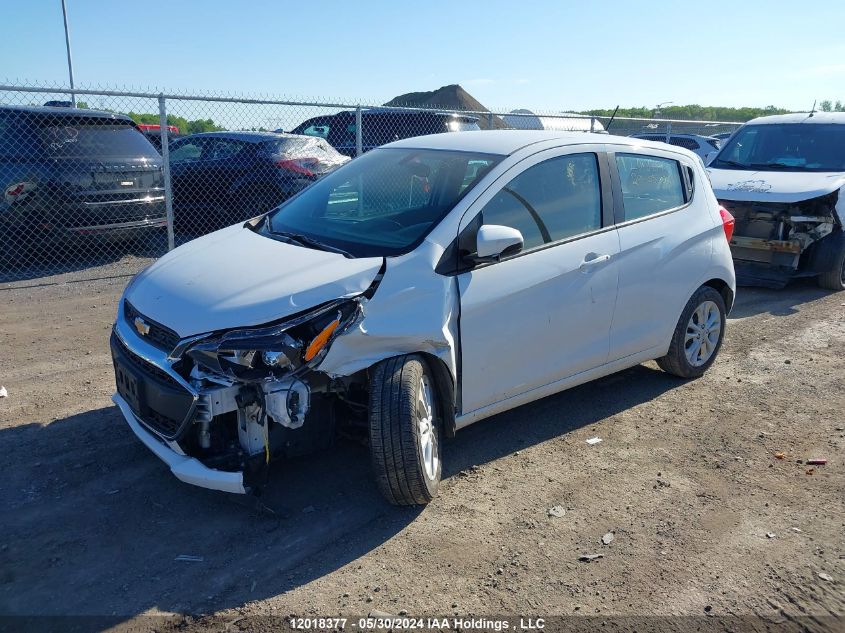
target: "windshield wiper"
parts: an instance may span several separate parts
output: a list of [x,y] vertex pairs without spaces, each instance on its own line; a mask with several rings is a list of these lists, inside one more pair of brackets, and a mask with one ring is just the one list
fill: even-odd
[[270,234],[276,236],[281,237],[292,243],[301,246],[340,254],[348,258],[353,258],[352,254],[337,247],[325,243],[305,235],[291,232],[281,231],[272,231],[271,229]]
[[[752,169],[753,166],[745,164],[730,160],[722,159],[717,159],[713,162],[718,162],[718,163],[742,169]],[[710,166],[714,166],[712,162]]]
[[797,168],[799,169],[803,167],[799,165],[793,165],[787,164],[779,161],[770,162],[761,164],[754,164],[754,168],[775,168],[792,169]]

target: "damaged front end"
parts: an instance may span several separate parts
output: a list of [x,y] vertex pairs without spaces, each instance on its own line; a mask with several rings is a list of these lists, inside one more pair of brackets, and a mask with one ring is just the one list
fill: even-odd
[[845,202],[841,189],[821,196],[797,202],[737,201],[720,199],[720,203],[735,217],[736,227],[730,245],[738,281],[744,285],[756,285],[776,288],[783,287],[791,278],[817,275],[829,270],[845,236],[841,214],[838,210]]
[[266,326],[215,332],[180,340],[174,332],[139,313],[127,300],[122,301],[110,342],[118,390],[114,398],[135,434],[167,464],[179,479],[203,487],[239,493],[257,490],[265,483],[271,458],[298,456],[328,446],[334,438],[335,410],[338,399],[347,391],[347,384],[316,369],[334,340],[361,320],[368,292],[356,297],[333,301],[300,314]]

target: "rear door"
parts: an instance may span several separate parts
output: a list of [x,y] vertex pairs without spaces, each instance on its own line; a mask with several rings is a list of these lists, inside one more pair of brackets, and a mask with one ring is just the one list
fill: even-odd
[[198,164],[199,177],[207,203],[213,207],[222,207],[224,211],[229,212],[238,207],[241,199],[247,192],[239,190],[239,183],[253,166],[255,144],[236,139],[215,137],[209,138],[201,159]]
[[174,221],[179,228],[192,232],[199,228],[197,216],[202,198],[202,189],[199,179],[199,172],[200,164],[209,138],[201,136],[189,136],[176,140],[169,148],[169,153],[171,177],[173,192]]
[[474,251],[475,235],[482,224],[506,225],[520,230],[524,239],[523,250],[498,262],[474,266],[458,275],[461,306],[460,331],[462,413],[467,414],[607,362],[610,328],[616,299],[619,243],[612,221],[611,195],[605,159],[601,146],[581,146],[577,151],[556,149],[539,153],[515,166],[496,181],[463,216],[459,238],[459,251]]
[[699,276],[698,271],[707,267],[711,254],[707,233],[715,226],[703,195],[696,197],[695,188],[698,183],[693,182],[693,171],[690,157],[668,151],[625,147],[609,154],[614,186],[615,212],[620,243],[619,266],[619,291],[616,313],[610,338],[610,361],[667,344],[683,308],[694,290],[691,286]]

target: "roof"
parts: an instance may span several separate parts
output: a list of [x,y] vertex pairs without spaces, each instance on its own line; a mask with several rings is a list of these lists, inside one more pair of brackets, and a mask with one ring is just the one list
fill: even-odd
[[67,107],[24,106],[0,106],[0,111],[13,111],[39,115],[62,116],[81,116],[93,118],[102,118],[106,119],[132,121],[130,117],[122,114],[110,112],[87,109]]
[[747,124],[761,125],[762,124],[793,124],[797,123],[816,124],[824,124],[826,123],[845,124],[845,112],[822,112],[816,111],[810,117],[810,113],[797,113],[760,117],[750,120]]
[[181,138],[193,138],[208,137],[212,138],[219,137],[256,143],[264,141],[279,140],[287,138],[315,138],[315,137],[293,134],[271,132],[249,131],[218,131],[216,132],[204,132],[189,135]]
[[643,142],[623,141],[621,137],[611,137],[606,134],[594,134],[583,132],[566,132],[546,130],[489,130],[487,131],[471,131],[436,134],[410,138],[393,142],[386,146],[395,148],[434,149],[452,150],[504,155],[512,154],[526,146],[536,143],[553,140],[559,140],[561,145],[592,143],[608,144],[607,143],[639,145]]

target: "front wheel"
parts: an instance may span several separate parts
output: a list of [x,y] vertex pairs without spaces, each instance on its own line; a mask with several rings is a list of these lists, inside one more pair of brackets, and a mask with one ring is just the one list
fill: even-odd
[[656,361],[665,372],[684,378],[696,378],[702,376],[714,362],[723,341],[726,317],[725,303],[721,294],[712,287],[702,286],[692,296],[683,310],[672,337],[668,353]]
[[818,280],[819,287],[836,291],[840,291],[845,290],[845,243],[840,248],[834,260],[834,265],[830,270],[819,275]]
[[379,489],[388,501],[396,505],[417,505],[429,503],[436,494],[441,476],[440,446],[441,442],[441,419],[438,395],[433,378],[424,359],[416,354],[387,359],[378,364],[371,373],[369,401],[369,439],[372,465]]

